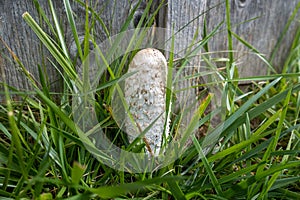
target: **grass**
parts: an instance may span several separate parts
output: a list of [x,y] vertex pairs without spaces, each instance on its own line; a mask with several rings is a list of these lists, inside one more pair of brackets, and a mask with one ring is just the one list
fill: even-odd
[[[4,199],[122,199],[130,198],[137,199],[300,199],[299,172],[299,147],[300,80],[299,76],[300,40],[300,29],[297,33],[288,57],[281,73],[256,77],[240,78],[237,74],[234,55],[229,53],[229,59],[226,59],[226,70],[215,70],[219,78],[217,83],[214,79],[207,85],[222,84],[222,98],[225,103],[224,120],[205,137],[199,139],[192,134],[194,130],[207,123],[209,113],[204,113],[204,108],[208,107],[212,96],[208,96],[200,106],[196,116],[184,134],[183,139],[191,138],[192,144],[179,158],[163,167],[150,172],[134,173],[119,171],[100,162],[91,153],[94,149],[87,144],[76,124],[71,99],[75,89],[89,88],[88,81],[79,79],[74,64],[77,58],[70,58],[64,38],[50,0],[49,0],[53,25],[43,11],[39,13],[52,32],[53,38],[46,34],[28,13],[23,15],[24,19],[53,56],[51,63],[57,68],[65,81],[63,93],[60,94],[60,102],[53,101],[56,94],[50,91],[47,76],[39,65],[40,76],[38,85],[26,71],[26,67],[14,56],[17,62],[33,85],[35,96],[23,93],[2,83],[5,89],[6,105],[0,105],[0,194]],[[124,149],[140,152],[144,149],[136,140],[130,145],[125,135],[119,128],[112,115],[111,101],[114,89],[119,87],[118,83],[126,79],[126,67],[134,52],[128,52],[111,64],[108,59],[118,48],[118,43],[121,39],[121,34],[109,53],[103,56],[107,71],[102,77],[96,93],[97,101],[95,107],[98,120],[105,134],[110,135],[115,144]],[[85,27],[85,39],[82,46],[79,41],[76,27],[69,0],[63,0],[68,20],[78,51],[78,59],[84,60],[89,53],[89,41],[96,45],[92,31],[94,22],[98,20],[108,34],[108,29],[94,10],[86,6],[92,14],[92,23],[87,16]],[[262,59],[271,67],[271,63],[258,52],[253,46],[233,32],[230,27],[229,1],[226,1],[227,10],[226,20],[229,44],[229,51],[233,53],[232,38],[237,39],[256,54],[258,59]],[[220,26],[211,33],[205,33],[202,41],[191,44],[192,49],[205,48],[211,37],[216,34]],[[211,69],[217,69],[214,60],[207,54],[203,54],[202,58]],[[238,81],[253,80],[251,87],[244,90],[239,89]],[[157,12],[149,16],[145,11],[141,20],[152,24]],[[22,102],[13,102],[9,94],[14,91],[23,97]],[[133,9],[122,28],[123,32],[128,29],[134,13]],[[176,121],[185,116],[177,115],[171,125],[171,131],[176,132]],[[190,51],[191,54],[182,59],[184,63],[199,52]],[[168,106],[172,100],[174,91],[168,91]],[[171,59],[168,67],[173,68],[177,63]],[[137,34],[137,40],[143,38],[143,34]],[[83,1],[76,1],[84,6]],[[138,42],[131,45],[140,45]],[[292,17],[289,21],[296,20]],[[143,25],[139,22],[138,27]]]

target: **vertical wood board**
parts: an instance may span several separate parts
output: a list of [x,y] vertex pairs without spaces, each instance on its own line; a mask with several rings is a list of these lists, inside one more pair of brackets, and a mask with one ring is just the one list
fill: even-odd
[[[267,0],[232,0],[230,4],[231,8],[231,23],[232,31],[255,48],[268,59],[270,58],[271,54],[285,27],[288,22],[288,20],[296,6],[300,1],[298,0],[281,1]],[[221,51],[228,50],[227,39],[225,4],[225,0],[212,0],[207,3],[208,9],[218,5],[217,7],[210,10],[207,15],[208,30],[211,31],[215,26],[223,21],[224,23],[220,31],[209,43],[209,52],[216,52],[213,57],[228,57],[227,53],[217,53]],[[251,51],[250,49],[233,37],[233,49],[235,57],[235,61],[237,65],[241,76],[244,77],[263,75],[267,74],[268,68],[265,62]],[[280,73],[284,63],[290,50],[291,45],[299,24],[299,14],[292,23],[281,43],[272,63],[276,71]]]

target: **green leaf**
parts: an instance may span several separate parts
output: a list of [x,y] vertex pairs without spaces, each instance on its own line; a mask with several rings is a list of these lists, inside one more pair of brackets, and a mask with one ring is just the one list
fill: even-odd
[[73,165],[71,173],[72,182],[73,184],[77,184],[81,181],[80,180],[82,177],[86,169],[86,166],[84,166],[77,162],[74,162]]

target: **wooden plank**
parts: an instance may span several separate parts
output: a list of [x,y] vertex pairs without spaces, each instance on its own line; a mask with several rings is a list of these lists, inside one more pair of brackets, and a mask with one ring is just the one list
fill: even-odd
[[[38,78],[37,69],[37,63],[42,63],[43,50],[41,50],[39,43],[32,31],[31,32],[23,19],[22,20],[22,15],[25,11],[29,11],[32,15],[36,17],[37,15],[32,1],[5,1],[1,3],[0,10],[0,35],[10,48],[22,62],[26,66],[28,71],[37,79]],[[7,83],[12,86],[18,88],[26,90],[32,88],[18,66],[13,60],[11,56],[5,46],[0,42],[1,53],[0,54],[2,62],[1,66],[4,70],[6,75]],[[56,80],[56,72],[52,69],[47,69],[47,73],[53,79],[51,80]],[[3,82],[1,75],[0,82]],[[0,94],[0,101],[2,98]]]
[[[207,1],[205,0],[182,1],[178,0],[169,0],[163,13],[166,18],[164,22],[162,19],[163,27],[166,27],[166,39],[173,38],[172,34],[175,33],[174,40],[174,47],[175,59],[183,58],[189,50],[197,48],[198,43],[191,47],[190,45],[201,41],[201,32],[203,28],[204,13]],[[179,78],[180,81],[175,86],[174,90],[181,91],[176,94],[176,109],[179,113],[185,110],[191,110],[182,118],[179,136],[180,137],[190,123],[195,111],[196,111],[199,104],[197,100],[197,94],[198,88],[191,88],[199,84],[199,78],[185,79],[187,77],[193,74],[200,72],[201,65],[201,56],[200,58],[201,49],[199,49],[197,53],[198,56],[191,58],[182,71],[180,64],[173,74],[174,79],[177,73],[180,73]],[[168,58],[168,52],[166,52],[167,60]],[[169,42],[168,46],[171,46],[171,42]]]
[[[38,64],[44,67],[45,72],[49,79],[49,83],[53,92],[60,92],[62,88],[62,80],[59,74],[51,64],[48,59],[53,59],[47,50],[43,46],[30,28],[22,18],[22,14],[26,11],[30,13],[33,17],[44,29],[50,36],[54,37],[43,21],[39,22],[39,16],[32,0],[25,0],[23,1],[14,0],[10,1],[1,1],[0,8],[0,36],[20,60],[36,80],[39,81],[38,70]],[[126,19],[130,8],[128,1],[119,1],[97,0],[95,1],[89,1],[91,6],[96,10],[109,30],[110,35],[113,35],[119,32],[122,25]],[[27,91],[32,90],[32,86],[25,77],[18,66],[13,60],[8,51],[2,43],[0,43],[0,56],[1,62],[0,67],[4,69],[6,75],[7,83],[12,86],[20,90]],[[59,0],[53,0],[53,5],[62,27],[66,35],[66,41],[67,45],[71,45],[73,41],[72,40],[71,31],[69,26],[64,8],[63,1]],[[85,10],[83,6],[74,1],[71,1],[71,5],[75,15],[75,19],[79,34],[83,37],[84,33]],[[96,26],[94,33],[98,42],[105,40],[107,38],[99,22]],[[39,2],[41,7],[45,12],[48,17],[52,20],[48,3],[47,1],[41,0]],[[3,102],[4,96],[0,94],[0,102]],[[1,75],[0,82],[3,82]]]
[[[280,1],[268,0],[231,0],[231,21],[232,31],[249,43],[269,59],[274,48],[291,14],[299,1],[299,0]],[[261,75],[265,75],[268,70],[267,66],[258,56],[253,54],[247,47],[235,39],[233,41],[233,48],[235,52],[235,61],[238,65],[239,72],[242,77]],[[296,31],[299,26],[296,19],[292,24],[282,42],[272,63],[277,72],[280,72],[288,53]],[[223,21],[225,22],[225,0],[213,0],[207,2],[208,9],[218,4],[221,4],[208,12],[207,19],[208,30],[211,31],[215,26]],[[209,52],[215,52],[227,50],[227,38],[226,23],[220,28],[224,31],[219,32],[209,43]],[[216,53],[213,57],[228,57],[226,53]]]
[[[288,19],[296,5],[300,0],[280,1],[264,0],[231,0],[231,15],[233,31],[263,53],[269,57]],[[18,0],[11,1],[2,1],[0,7],[0,35],[10,48],[20,59],[29,72],[38,80],[38,75],[37,64],[44,66],[49,79],[52,91],[59,92],[62,86],[60,77],[48,60],[51,56],[41,45],[39,41],[21,17],[26,10],[39,22],[38,14],[31,0],[18,1]],[[205,16],[200,14],[217,4],[221,3],[221,5],[209,11],[206,16],[209,31],[225,19],[225,7],[224,0],[197,0],[189,1],[169,0],[166,7],[161,10],[158,21],[158,26],[167,28],[166,37],[171,37],[173,26],[175,31],[187,25],[180,33],[184,37],[179,40],[175,41],[175,49],[184,49],[192,41],[197,29],[199,30],[198,37],[200,37],[203,26],[203,17]],[[137,1],[121,1],[95,0],[91,6],[98,10],[102,19],[107,26],[111,35],[117,34],[128,15],[131,3]],[[248,76],[261,75],[266,73],[267,69],[266,65],[256,56],[252,54],[245,46],[236,40],[234,40],[234,50],[238,51],[235,55],[242,76]],[[12,59],[4,45],[1,42],[0,46],[1,66],[4,70],[7,77],[8,84],[22,90],[28,90],[33,89]],[[298,28],[297,21],[295,21],[290,28],[279,49],[273,61],[276,70],[280,72],[297,28]],[[210,52],[218,52],[223,50],[227,50],[226,27],[224,24],[222,33],[221,31],[209,43]],[[64,9],[63,2],[59,0],[53,0],[54,6],[66,34],[66,39],[68,46],[72,43],[69,27],[66,21],[66,15]],[[83,25],[85,17],[85,12],[83,7],[78,5],[75,1],[71,1],[73,10],[76,15],[75,19],[80,33],[83,34]],[[95,34],[99,42],[107,38],[100,24],[96,24]],[[42,8],[51,19],[47,1],[40,0],[39,2]],[[227,57],[227,54],[217,53],[213,57]],[[177,58],[182,57],[184,53],[178,53]],[[194,70],[183,72],[190,75]],[[156,5],[161,1],[155,0]],[[193,60],[194,64],[199,61]],[[258,17],[256,20],[249,20]],[[46,23],[41,23],[44,27]],[[0,82],[4,81],[0,77]],[[51,31],[44,29],[49,33]]]

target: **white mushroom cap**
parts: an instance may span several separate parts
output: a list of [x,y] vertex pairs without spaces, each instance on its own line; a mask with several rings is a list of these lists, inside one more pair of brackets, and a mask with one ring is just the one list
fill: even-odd
[[129,107],[129,111],[133,119],[131,119],[129,114],[126,115],[125,120],[125,124],[126,132],[129,136],[130,141],[133,141],[136,137],[156,120],[157,120],[151,127],[145,135],[144,140],[150,154],[159,155],[165,124],[166,116],[166,92],[167,70],[167,62],[163,54],[159,50],[148,48],[140,51],[135,55],[129,66],[128,72],[136,72],[125,81],[124,95]]

